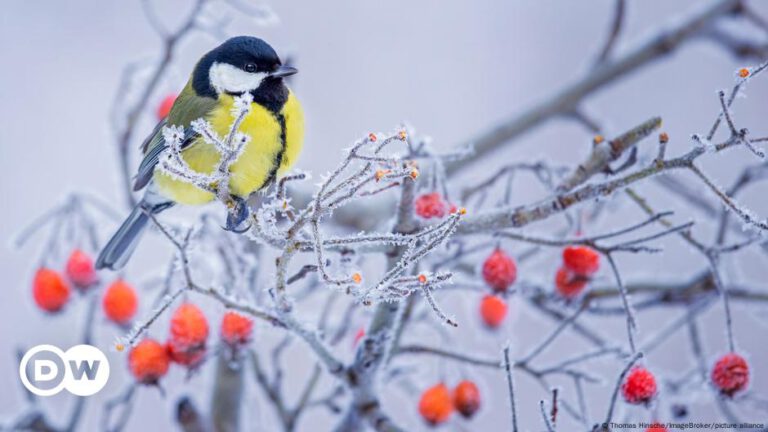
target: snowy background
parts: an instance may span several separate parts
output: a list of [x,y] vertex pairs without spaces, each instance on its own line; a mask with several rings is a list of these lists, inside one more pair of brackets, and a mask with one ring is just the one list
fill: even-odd
[[[305,108],[308,129],[305,151],[297,166],[319,175],[340,160],[340,150],[368,131],[390,130],[405,119],[445,149],[463,143],[478,132],[520,112],[582,76],[592,64],[609,25],[613,2],[525,1],[490,2],[334,0],[274,3],[280,23],[266,27],[241,19],[232,24],[230,34],[254,34],[272,43],[280,54],[292,54],[300,71],[293,86]],[[23,226],[74,191],[87,191],[125,211],[108,115],[124,64],[141,58],[150,61],[158,54],[159,42],[146,20],[139,2],[3,0],[0,16],[0,195],[3,200],[0,241],[4,246],[0,263],[0,389],[1,418],[22,412],[25,402],[17,374],[16,348],[50,342],[65,347],[77,342],[84,303],[77,303],[67,314],[54,318],[43,316],[32,303],[30,283],[42,241],[14,251],[11,241]],[[587,111],[602,123],[610,137],[658,114],[672,139],[668,152],[676,155],[690,148],[689,134],[707,131],[718,110],[716,91],[734,85],[734,71],[745,65],[708,41],[694,41],[666,58],[599,91],[584,104]],[[552,121],[463,174],[470,183],[505,162],[542,159],[573,164],[587,153],[591,136],[581,125],[566,119]],[[463,320],[452,348],[494,356],[508,339],[519,355],[551,330],[551,322],[519,306],[500,334],[486,333],[476,321],[475,301],[452,297],[442,300],[443,307]],[[176,396],[190,393],[198,406],[207,406],[211,367],[187,384],[178,369],[166,383],[167,398],[152,390],[142,391],[128,430],[170,430]],[[625,28],[616,50],[618,55],[707,2],[655,0],[629,3]],[[656,278],[684,282],[703,268],[702,260],[672,237],[663,256],[622,258],[628,280]],[[751,388],[763,394],[768,390],[766,317],[735,303],[737,341],[755,367]],[[500,372],[472,370],[466,373],[480,382],[486,403],[474,421],[449,425],[445,430],[503,430],[508,422],[506,390]],[[737,101],[736,116],[756,136],[768,136],[768,79],[761,77],[748,87],[748,98]],[[199,33],[184,41],[169,77],[153,100],[180,89],[197,58],[220,41]],[[691,366],[683,331],[648,359],[660,375],[680,373]],[[108,351],[114,373],[105,391],[93,398],[101,402],[123,388],[124,355],[108,350],[121,331],[100,320],[98,344]],[[153,263],[171,253],[164,241],[148,239],[129,268],[129,277],[141,290],[147,269],[163,271]],[[729,184],[741,168],[755,157],[741,149],[707,160],[702,166],[722,184]],[[546,396],[534,382],[518,377],[522,429],[541,429],[537,400]],[[420,431],[415,396],[394,387],[386,394],[385,405],[404,426]],[[246,395],[246,430],[268,431],[274,414],[253,384]],[[751,282],[753,288],[766,290],[765,255],[726,263],[727,274]],[[697,219],[696,232],[711,232],[712,224],[678,199],[661,196],[657,187],[645,185],[638,188],[666,209],[679,210],[678,220]],[[700,319],[709,357],[726,349],[719,307]],[[287,394],[294,397],[312,366],[301,343],[293,344]],[[664,309],[640,316],[641,335],[647,335],[681,311]],[[519,270],[549,281],[557,260],[555,251]],[[767,216],[766,185],[758,184],[745,192],[740,201]],[[186,12],[187,1],[162,1],[157,11],[171,25]],[[302,419],[299,430],[325,430],[333,424],[324,411],[316,410]],[[453,379],[461,372],[454,364],[425,369],[420,385],[429,386],[444,373]],[[612,380],[590,392],[592,416],[602,416]],[[44,401],[53,418],[62,418],[73,398],[63,393]],[[717,419],[708,400],[692,402],[690,421]],[[98,402],[89,404],[82,430],[96,430],[100,415]],[[621,339],[624,330],[621,320],[604,320],[605,332]],[[515,202],[529,202],[538,197],[519,187]],[[639,212],[618,207],[611,213],[641,219]],[[627,410],[630,419],[651,420],[643,410]],[[265,341],[278,340],[278,330],[260,329]],[[753,1],[756,10],[768,18],[768,3]],[[146,114],[141,131],[150,132],[154,114]],[[163,321],[150,333],[163,338],[167,327]],[[616,362],[605,362],[608,377],[617,375]],[[560,348],[543,356],[550,360],[566,355]],[[659,409],[660,420],[669,417],[666,400]],[[425,365],[428,360],[421,356],[409,362]],[[212,317],[221,313],[221,307],[210,306]],[[584,349],[574,338],[573,350]],[[743,420],[765,421],[754,415]]]

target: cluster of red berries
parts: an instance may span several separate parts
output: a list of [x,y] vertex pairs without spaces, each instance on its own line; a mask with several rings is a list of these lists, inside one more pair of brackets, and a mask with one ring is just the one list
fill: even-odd
[[[724,396],[731,397],[736,393],[746,388],[749,382],[749,365],[743,357],[735,353],[728,353],[719,358],[715,363],[711,372],[711,382]],[[630,371],[621,386],[622,394],[626,402],[633,404],[647,404],[657,395],[657,384],[654,375],[646,368],[637,366]]]
[[513,285],[517,277],[517,267],[514,259],[497,246],[485,260],[482,267],[482,276],[484,280],[494,293],[483,297],[480,304],[480,315],[485,325],[490,328],[497,328],[503,323],[508,311],[507,302],[500,296],[508,292],[509,287]]
[[71,294],[70,283],[79,289],[84,290],[92,286],[99,280],[94,267],[93,262],[87,254],[77,248],[70,255],[65,265],[64,275],[52,269],[44,267],[37,270],[33,282],[33,296],[36,304],[45,311],[52,313],[62,310],[69,300]]
[[[93,261],[90,256],[81,250],[76,249],[70,255],[65,265],[64,276],[58,272],[49,268],[41,268],[36,272],[33,282],[33,296],[36,304],[43,310],[50,313],[54,313],[62,310],[69,300],[71,292],[70,283],[81,290],[86,290],[98,283],[98,277]],[[122,325],[128,324],[135,315],[138,305],[138,298],[134,289],[124,281],[117,279],[105,290],[102,302],[102,308],[107,318],[116,323]]]
[[422,218],[426,219],[437,218],[442,218],[448,214],[452,214],[457,211],[457,207],[443,199],[442,195],[437,192],[433,192],[420,195],[415,199],[414,205],[416,214]]
[[[166,343],[162,344],[152,339],[144,339],[132,349],[129,355],[129,369],[136,380],[141,383],[148,384],[155,384],[167,373],[171,362],[193,369],[200,365],[205,357],[209,332],[208,320],[198,307],[190,303],[184,303],[175,310],[171,318],[169,336]],[[220,335],[222,342],[232,349],[236,349],[250,342],[253,330],[253,320],[233,311],[227,311],[221,320]]]
[[481,405],[480,391],[475,383],[469,380],[464,380],[459,382],[452,392],[448,388],[444,383],[440,383],[429,388],[423,392],[418,407],[419,413],[428,424],[435,426],[444,423],[450,418],[454,411],[458,411],[460,415],[466,418],[471,418],[479,409]]
[[563,251],[563,264],[557,271],[555,277],[555,286],[559,294],[567,299],[571,299],[576,297],[581,294],[593,275],[599,270],[600,258],[599,254],[591,248],[584,246],[568,246]]

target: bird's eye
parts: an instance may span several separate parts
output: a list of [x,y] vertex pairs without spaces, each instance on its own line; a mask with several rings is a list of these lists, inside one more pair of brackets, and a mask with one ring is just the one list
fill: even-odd
[[257,66],[256,65],[252,63],[247,63],[244,68],[246,72],[251,73],[256,72],[257,68]]

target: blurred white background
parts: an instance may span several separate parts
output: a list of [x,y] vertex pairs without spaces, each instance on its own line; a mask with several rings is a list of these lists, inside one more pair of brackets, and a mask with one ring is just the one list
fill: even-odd
[[[230,34],[254,34],[272,43],[280,54],[292,54],[300,71],[293,87],[305,106],[308,137],[298,167],[313,172],[316,178],[339,160],[343,148],[368,131],[387,131],[406,120],[444,149],[463,143],[478,132],[522,111],[587,73],[606,34],[614,1],[528,1],[488,2],[331,0],[322,2],[276,2],[272,5],[281,22],[265,28],[241,18],[232,24]],[[64,199],[72,191],[88,191],[125,211],[109,114],[123,66],[140,58],[151,62],[159,52],[159,40],[146,21],[140,2],[4,0],[0,17],[0,195],[4,201],[0,237],[4,247],[0,264],[0,389],[0,415],[19,414],[25,405],[17,373],[16,348],[48,342],[66,346],[77,342],[84,304],[76,304],[67,314],[54,318],[44,317],[32,303],[30,283],[42,241],[17,251],[11,248],[12,239],[27,222]],[[598,92],[584,104],[611,137],[657,114],[672,138],[668,152],[675,155],[690,148],[689,134],[707,131],[718,110],[716,91],[734,85],[734,71],[745,65],[706,40],[691,42],[676,53]],[[556,120],[518,139],[516,144],[467,171],[463,178],[471,183],[506,161],[543,159],[575,165],[588,151],[591,135],[572,120]],[[465,319],[453,348],[495,357],[507,339],[520,354],[551,330],[551,322],[519,306],[500,335],[487,334],[476,321],[475,302],[452,295],[442,300],[443,308]],[[129,430],[170,430],[176,395],[189,392],[200,407],[208,404],[209,370],[187,384],[177,369],[167,384],[165,401],[156,390],[142,390]],[[619,55],[709,1],[629,1],[626,24],[615,54]],[[621,258],[628,280],[687,280],[703,268],[703,260],[671,237],[664,256]],[[507,430],[507,398],[502,374],[487,370],[468,372],[481,383],[486,403],[476,420],[450,425],[446,430]],[[754,364],[753,388],[766,391],[766,317],[737,303],[735,329],[739,345]],[[153,97],[153,108],[165,94],[180,90],[197,58],[220,42],[199,32],[183,42],[170,77]],[[757,136],[768,136],[768,79],[762,77],[748,86],[748,98],[738,100],[734,115]],[[659,374],[681,373],[691,366],[684,333],[673,338],[649,360]],[[702,167],[722,184],[728,185],[746,163],[755,163],[754,156],[740,149],[707,160]],[[537,402],[546,395],[535,383],[521,375],[518,394],[523,430],[542,430]],[[417,396],[392,388],[384,401],[401,423],[414,431],[424,427],[416,413]],[[648,185],[638,188],[652,197],[660,208],[678,210],[677,220],[697,219],[696,232],[711,238],[712,224],[676,198],[661,196],[658,188]],[[727,263],[728,276],[752,282],[751,288],[766,290],[765,255]],[[267,431],[274,414],[253,385],[246,395],[248,430]],[[155,258],[168,256],[169,250],[161,241],[148,241],[129,272],[137,286],[146,278],[144,266],[159,272]],[[717,306],[701,320],[710,357],[725,350],[721,311]],[[294,398],[310,369],[303,346],[296,342],[287,383]],[[535,280],[550,281],[557,256],[555,251],[519,270]],[[189,1],[156,1],[158,14],[171,26],[185,16]],[[117,393],[124,381],[124,355],[109,351],[114,377],[97,401]],[[740,200],[763,216],[768,215],[765,185],[756,185],[744,194]],[[681,313],[671,309],[640,315],[641,336],[651,334],[663,320]],[[590,414],[602,418],[610,382],[590,393]],[[332,424],[326,414],[316,410],[302,421],[299,430],[325,430]],[[72,398],[62,394],[45,401],[54,418],[61,418]],[[691,421],[717,418],[707,400],[692,404]],[[425,369],[422,386],[431,385],[442,369],[455,379],[459,371],[454,365]],[[120,331],[103,323],[99,343],[106,351]],[[99,402],[89,405],[83,430],[97,430]],[[603,329],[622,339],[623,322],[606,320]],[[530,202],[539,196],[518,187],[515,202]],[[749,3],[768,19],[768,3],[755,1]],[[650,414],[630,409],[632,420],[651,420]],[[149,111],[140,130],[149,132],[155,117]],[[616,362],[605,362],[607,376],[616,376]],[[550,360],[567,355],[561,348],[543,356]],[[162,338],[167,330],[162,322],[150,333]],[[264,338],[277,338],[280,332],[264,328]],[[663,401],[658,415],[665,420],[669,401]],[[625,220],[605,221],[605,230]],[[578,339],[573,339],[573,350],[584,349]],[[640,212],[621,213],[639,221]],[[420,357],[411,362],[427,366],[427,359]],[[135,138],[132,164],[138,163]],[[745,415],[747,421],[765,420]]]

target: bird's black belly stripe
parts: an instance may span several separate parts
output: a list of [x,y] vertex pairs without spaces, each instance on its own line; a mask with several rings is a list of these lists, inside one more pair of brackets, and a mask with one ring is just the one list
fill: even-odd
[[276,154],[273,167],[265,180],[259,188],[262,189],[267,186],[273,181],[274,181],[278,171],[282,163],[284,154],[287,146],[286,137],[287,132],[286,129],[286,123],[284,115],[281,113],[275,113],[274,115],[280,126],[281,131],[280,136],[280,148]]

